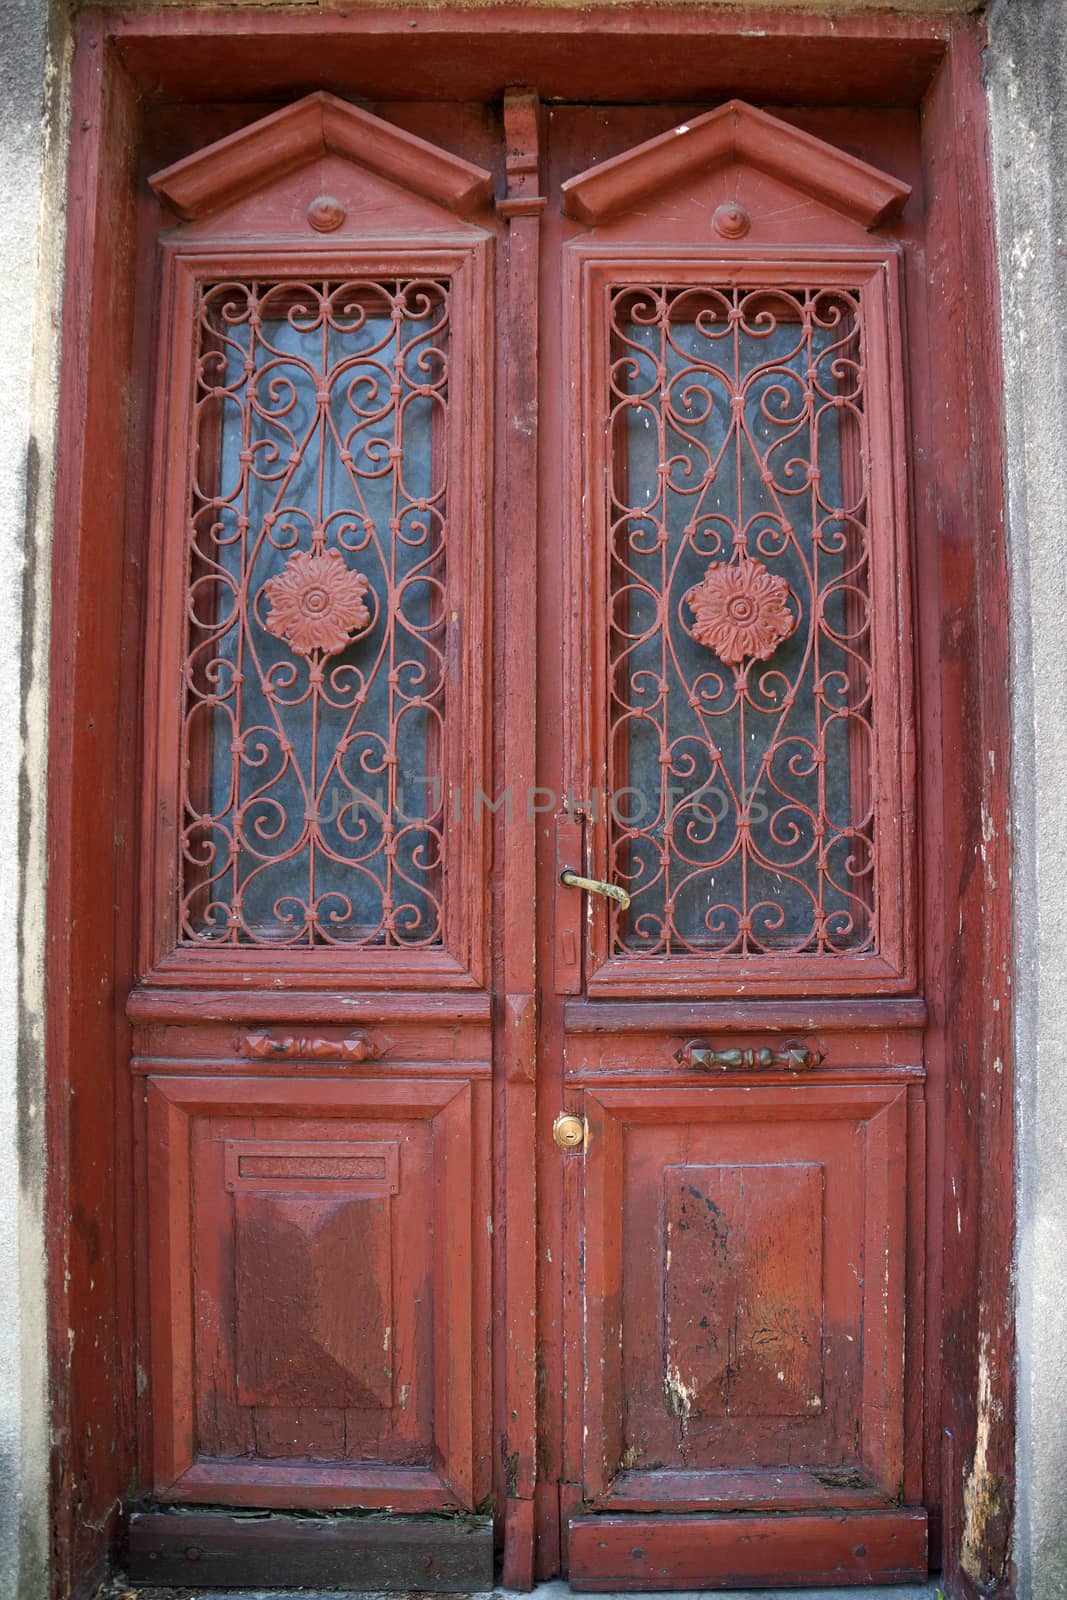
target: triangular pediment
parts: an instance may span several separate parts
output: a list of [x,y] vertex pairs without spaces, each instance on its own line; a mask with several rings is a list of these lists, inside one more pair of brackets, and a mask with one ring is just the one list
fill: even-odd
[[868,229],[888,221],[898,213],[910,194],[910,186],[828,143],[740,100],[732,100],[708,113],[676,127],[570,179],[561,187],[565,213],[591,226],[611,221],[681,184],[731,164],[750,167],[852,219]]
[[263,118],[155,174],[150,181],[155,192],[187,222],[242,199],[325,156],[333,155],[464,217],[492,199],[491,173],[328,93],[318,92]]

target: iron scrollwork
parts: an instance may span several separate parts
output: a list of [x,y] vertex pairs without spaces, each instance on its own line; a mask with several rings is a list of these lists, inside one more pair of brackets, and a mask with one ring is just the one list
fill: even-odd
[[650,286],[612,290],[606,428],[609,489],[609,792],[613,798],[605,876],[629,890],[630,912],[612,914],[614,955],[852,955],[877,948],[876,855],[866,379],[861,298],[857,291]]
[[445,838],[442,770],[445,688],[448,392],[451,320],[448,282],[393,280],[234,282],[201,285],[198,295],[192,487],[187,532],[186,649],[182,672],[181,938],[187,944],[429,947],[442,943]]

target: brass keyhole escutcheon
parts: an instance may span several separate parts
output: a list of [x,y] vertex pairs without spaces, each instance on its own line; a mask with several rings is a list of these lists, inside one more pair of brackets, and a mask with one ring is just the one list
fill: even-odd
[[576,1115],[564,1113],[557,1116],[553,1125],[553,1138],[558,1147],[565,1150],[572,1150],[580,1148],[584,1144],[585,1132],[583,1120]]

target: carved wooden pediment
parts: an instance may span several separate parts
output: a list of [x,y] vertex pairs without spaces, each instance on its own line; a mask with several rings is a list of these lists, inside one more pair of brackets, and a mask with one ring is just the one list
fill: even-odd
[[[177,162],[152,177],[152,189],[185,221],[195,220],[222,207],[236,203],[310,165],[331,166],[324,158],[334,157],[463,217],[468,216],[491,199],[492,182],[490,173],[327,92],[316,92]],[[339,222],[324,204],[311,225],[329,233]]]
[[[675,189],[729,166],[743,166],[826,206],[869,229],[895,218],[910,194],[910,186],[809,133],[739,100],[731,100],[713,111],[682,124],[572,178],[562,186],[564,211],[570,216],[591,226],[611,221]],[[730,238],[730,219],[724,216],[720,234]]]

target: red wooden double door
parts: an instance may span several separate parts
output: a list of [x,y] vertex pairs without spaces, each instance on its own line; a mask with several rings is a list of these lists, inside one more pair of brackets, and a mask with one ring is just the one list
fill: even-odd
[[152,178],[156,268],[142,294],[156,321],[140,983],[133,993],[144,1510],[134,1519],[133,1562],[157,1556],[191,1581],[305,1581],[329,1571],[356,1586],[487,1587],[495,1533],[512,1584],[561,1571],[587,1589],[874,1581],[923,1577],[924,1019],[917,937],[915,745],[902,263],[911,244],[907,140],[857,116],[780,118],[748,105],[552,108],[519,89],[497,106],[358,106],[328,95],[175,133],[183,155]]

